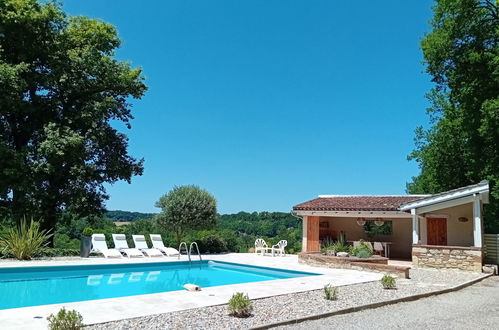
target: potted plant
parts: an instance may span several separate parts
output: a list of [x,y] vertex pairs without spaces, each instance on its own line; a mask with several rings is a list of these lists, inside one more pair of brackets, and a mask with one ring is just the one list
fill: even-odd
[[80,242],[80,256],[83,258],[88,258],[92,247],[91,237],[93,233],[93,229],[89,227],[85,227],[82,233],[81,239]]

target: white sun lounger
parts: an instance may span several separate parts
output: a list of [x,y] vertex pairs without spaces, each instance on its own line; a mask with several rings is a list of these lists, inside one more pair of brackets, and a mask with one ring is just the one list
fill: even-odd
[[121,258],[122,256],[120,252],[116,249],[110,249],[107,247],[106,240],[104,234],[93,234],[92,237],[92,251],[99,252],[103,254],[105,258],[110,258],[114,257],[117,258]]
[[150,234],[151,241],[154,248],[159,250],[165,254],[167,256],[177,256],[179,255],[179,251],[177,249],[169,247],[165,247],[162,239],[161,235],[157,234]]
[[116,249],[125,254],[128,258],[135,257],[144,257],[144,255],[139,249],[135,248],[129,248],[128,244],[126,240],[126,236],[123,234],[112,234],[113,239],[115,246]]
[[163,257],[163,253],[158,249],[154,248],[148,248],[146,240],[144,236],[145,235],[132,235],[133,240],[136,248],[137,248],[147,255],[149,257]]

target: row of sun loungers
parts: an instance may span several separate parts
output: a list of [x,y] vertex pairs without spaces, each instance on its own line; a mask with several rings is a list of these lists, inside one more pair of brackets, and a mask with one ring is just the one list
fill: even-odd
[[92,234],[92,249],[93,251],[102,253],[106,258],[120,258],[124,256],[129,258],[136,257],[152,257],[175,256],[179,256],[179,251],[170,247],[165,247],[161,235],[151,234],[150,236],[153,246],[152,248],[149,248],[144,235],[132,235],[135,246],[135,248],[129,248],[125,234],[112,234],[115,248],[108,248],[104,234]]

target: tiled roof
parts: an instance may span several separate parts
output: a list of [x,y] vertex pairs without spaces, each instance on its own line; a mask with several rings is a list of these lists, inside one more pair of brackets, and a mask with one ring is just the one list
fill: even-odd
[[398,211],[401,204],[407,203],[413,201],[427,197],[427,195],[410,195],[388,196],[348,196],[335,195],[331,196],[320,196],[317,198],[294,206],[293,210],[333,211],[349,211],[353,210],[370,211]]

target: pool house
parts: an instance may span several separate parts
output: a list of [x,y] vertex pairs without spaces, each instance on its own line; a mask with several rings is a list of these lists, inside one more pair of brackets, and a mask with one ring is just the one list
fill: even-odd
[[374,196],[332,195],[320,195],[316,198],[293,206],[293,213],[303,219],[302,253],[319,253],[322,246],[341,237],[348,242],[363,240],[371,242],[383,247],[379,254],[391,259],[412,260],[414,267],[451,268],[476,271],[481,271],[483,260],[482,250],[483,242],[483,205],[489,202],[489,185],[486,180],[476,184],[433,195],[396,195]]

